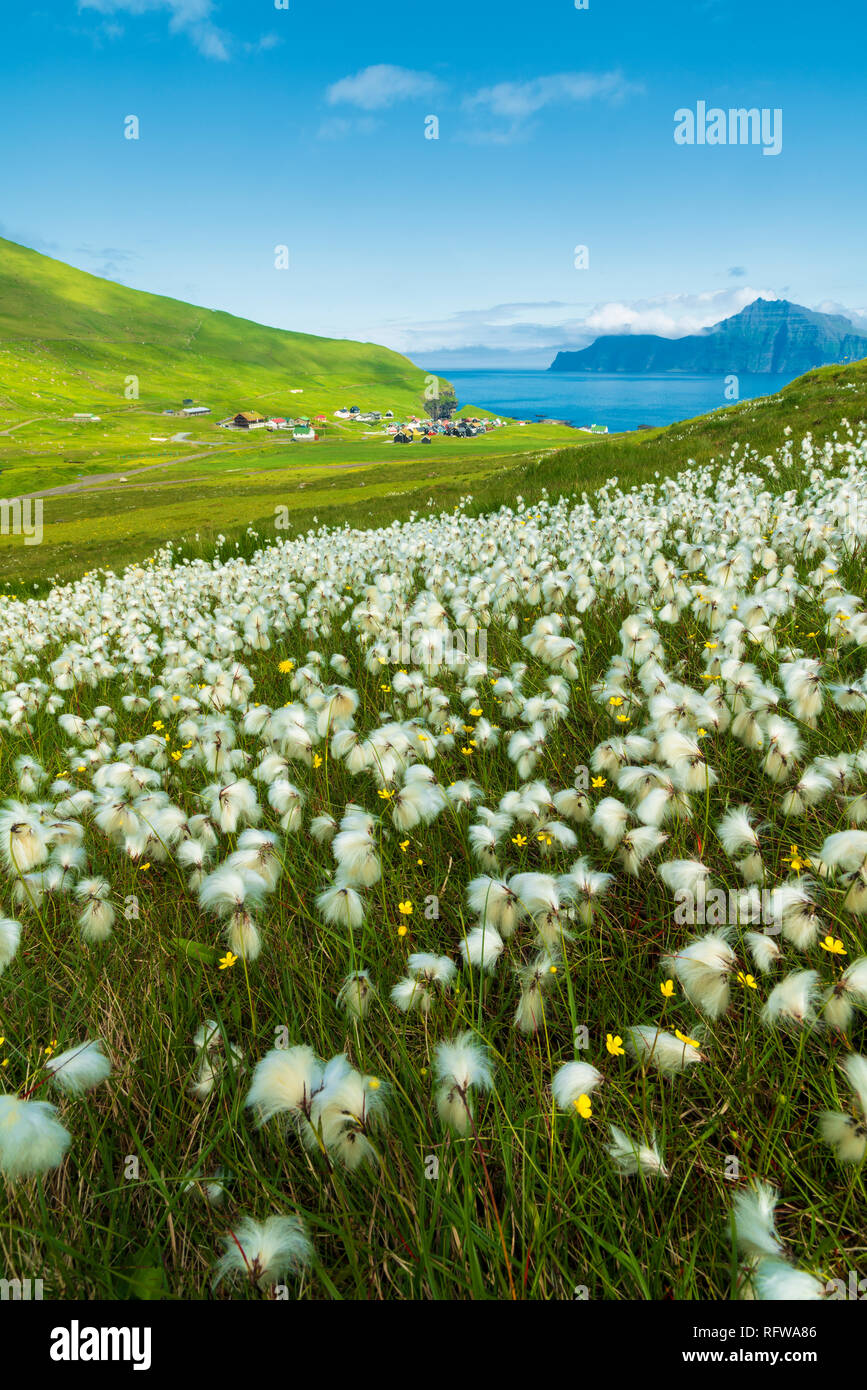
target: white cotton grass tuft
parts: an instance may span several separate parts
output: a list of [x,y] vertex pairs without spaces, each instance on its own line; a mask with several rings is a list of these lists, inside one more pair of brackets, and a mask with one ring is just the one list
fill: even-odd
[[111,889],[107,881],[102,878],[93,878],[80,880],[75,889],[75,895],[82,905],[78,918],[78,922],[83,940],[91,945],[105,941],[112,933],[116,915],[114,907],[108,899]]
[[804,970],[790,973],[772,991],[761,1013],[762,1022],[768,1027],[794,1027],[811,1024],[815,1018],[814,1008],[818,987],[819,975],[815,970]]
[[311,1128],[317,1132],[332,1159],[352,1171],[364,1165],[376,1166],[381,1160],[370,1136],[385,1127],[387,1120],[385,1088],[377,1077],[362,1075],[350,1065],[344,1054],[337,1054],[324,1068],[322,1085],[313,1098],[310,1115]]
[[395,1006],[403,1012],[419,1011],[424,1014],[430,1013],[434,997],[432,986],[436,985],[445,992],[451,988],[458,968],[449,957],[420,952],[411,954],[408,961],[409,974],[392,988],[390,997]]
[[744,940],[754,965],[763,975],[771,972],[782,957],[781,949],[775,937],[767,933],[751,931],[745,933]]
[[411,953],[408,959],[408,970],[416,979],[428,981],[436,984],[445,990],[451,987],[457,972],[457,967],[450,957],[443,955],[439,956],[426,952]]
[[534,872],[523,872],[512,875],[509,881],[509,887],[517,896],[524,909],[537,923],[550,914],[558,914],[560,907],[560,898],[556,879],[550,875]]
[[759,845],[758,835],[753,825],[753,814],[750,807],[745,804],[729,810],[717,826],[717,835],[726,855],[731,859],[744,851],[758,850]]
[[827,1297],[827,1286],[820,1278],[794,1267],[783,1259],[766,1257],[757,1261],[747,1278],[754,1298],[761,1301],[816,1301]]
[[786,882],[771,890],[768,902],[768,911],[773,921],[781,924],[782,935],[799,950],[808,950],[814,945],[821,928],[821,920],[812,894],[809,880],[801,877]]
[[853,1052],[844,1061],[841,1068],[854,1094],[860,1117],[834,1111],[823,1111],[820,1117],[819,1130],[822,1138],[833,1150],[838,1160],[844,1163],[860,1163],[867,1154],[867,1057]]
[[633,877],[640,877],[643,865],[669,838],[667,834],[651,826],[642,825],[627,830],[617,849],[617,854],[625,871]]
[[688,794],[674,785],[673,781],[666,781],[663,785],[654,787],[639,802],[636,811],[639,820],[644,824],[657,827],[679,819],[691,820],[692,812]]
[[499,868],[498,850],[500,837],[495,828],[485,824],[472,824],[468,830],[468,839],[473,856],[482,867],[493,872],[497,872]]
[[324,921],[329,925],[346,928],[357,928],[363,924],[365,917],[364,901],[357,889],[346,882],[339,872],[331,885],[319,893],[316,899],[316,906]]
[[579,1061],[573,1061],[562,1064],[552,1079],[552,1091],[556,1106],[565,1111],[570,1110],[582,1095],[589,1095],[591,1091],[603,1081],[602,1074],[591,1064]]
[[209,813],[224,834],[233,834],[243,825],[258,819],[261,813],[257,800],[255,790],[250,782],[244,779],[225,784],[216,783],[205,788],[201,794],[208,808]]
[[649,1143],[639,1140],[632,1140],[622,1129],[611,1123],[610,1128],[612,1141],[607,1150],[617,1169],[625,1175],[634,1175],[640,1173],[648,1177],[668,1178],[669,1174],[658,1148],[655,1134],[652,1134]]
[[198,1178],[185,1183],[182,1190],[185,1194],[195,1192],[207,1205],[215,1207],[221,1205],[226,1195],[226,1185],[231,1179],[232,1175],[225,1171],[222,1167],[218,1167],[211,1179]]
[[355,887],[371,887],[378,883],[382,872],[382,866],[371,834],[365,829],[344,829],[339,831],[332,841],[331,848],[338,865],[342,881]]
[[243,1217],[223,1239],[225,1252],[216,1264],[213,1280],[215,1289],[227,1276],[244,1278],[264,1289],[289,1274],[298,1275],[310,1266],[314,1257],[313,1247],[304,1222],[300,1217],[274,1215],[259,1223],[251,1217]]
[[601,840],[606,851],[612,853],[617,847],[625,834],[631,814],[628,807],[614,797],[605,797],[597,806],[590,820],[590,827]]
[[867,861],[867,831],[848,830],[835,833],[826,838],[820,850],[819,858],[821,865],[844,872],[857,872]]
[[337,822],[330,814],[324,813],[313,818],[310,824],[310,834],[317,844],[327,844],[332,840],[337,830]]
[[495,970],[500,957],[505,949],[505,943],[496,928],[489,923],[483,923],[470,931],[459,943],[461,953],[466,963],[479,969],[485,973],[491,973]]
[[238,838],[238,848],[226,861],[229,866],[242,869],[259,876],[264,882],[268,892],[274,892],[282,874],[281,846],[278,837],[272,833],[249,827]]
[[224,1046],[224,1037],[219,1023],[214,1020],[208,1020],[199,1027],[193,1037],[193,1045],[198,1055],[198,1068],[195,1081],[191,1083],[190,1090],[197,1099],[203,1101],[211,1094],[219,1077],[229,1065],[233,1071],[243,1067],[243,1054],[240,1048],[230,1041]]
[[46,833],[37,815],[32,808],[20,802],[10,801],[0,810],[0,857],[13,875],[20,876],[28,873],[37,868],[47,860],[49,851]]
[[709,934],[690,943],[664,962],[663,969],[672,971],[682,985],[689,1001],[701,1012],[714,1019],[721,1017],[728,1007],[730,1000],[730,974],[736,963],[735,953],[723,932]]
[[674,860],[658,865],[656,872],[665,885],[678,897],[688,896],[697,898],[706,885],[710,872],[707,866],[697,860]]
[[41,1174],[58,1167],[62,1162],[71,1142],[71,1136],[58,1119],[55,1106],[48,1102],[24,1099],[11,1095],[0,1095],[0,1172],[12,1180]]
[[472,1127],[473,1093],[489,1091],[493,1085],[493,1066],[487,1045],[477,1039],[473,1032],[467,1031],[452,1040],[438,1044],[434,1056],[434,1074],[439,1084],[436,1096],[437,1111],[442,1121],[462,1135]]
[[310,1047],[302,1044],[290,1047],[272,1049],[257,1063],[244,1105],[252,1109],[260,1126],[278,1115],[284,1114],[296,1120],[300,1115],[309,1119],[313,1098],[322,1087],[324,1075],[323,1064]]
[[525,909],[515,890],[505,881],[485,874],[472,879],[467,887],[466,894],[470,909],[478,915],[481,920],[492,925],[504,939],[512,935]]
[[0,975],[8,967],[14,958],[19,948],[22,928],[17,920],[5,917],[0,917]]
[[827,1025],[844,1033],[849,1031],[855,1018],[856,1009],[867,1011],[867,956],[862,956],[853,961],[824,993],[821,1012],[822,1018]]
[[535,1033],[542,1026],[545,1017],[544,998],[544,991],[550,984],[556,969],[554,962],[550,954],[543,950],[537,954],[529,964],[519,967],[516,972],[522,987],[513,1022],[517,1029],[527,1035]]
[[262,906],[266,896],[266,885],[261,876],[248,868],[224,864],[215,869],[203,879],[198,894],[200,906],[222,918],[230,917],[234,912],[244,908]]
[[337,1004],[349,1017],[360,1020],[366,1016],[377,993],[375,986],[367,970],[361,969],[346,975],[337,996]]
[[111,1073],[111,1062],[104,1052],[101,1040],[90,1040],[49,1058],[44,1064],[46,1069],[51,1075],[52,1084],[66,1094],[78,1095],[105,1081]]
[[643,1066],[652,1066],[665,1073],[673,1074],[685,1071],[688,1067],[705,1060],[694,1040],[679,1037],[651,1025],[634,1025],[626,1029],[627,1045],[630,1051]]
[[593,870],[586,859],[582,857],[572,865],[570,871],[558,879],[558,886],[560,894],[567,903],[571,904],[580,921],[587,926],[591,925],[599,902],[605,895],[614,879],[613,874]]
[[775,1228],[775,1211],[779,1195],[776,1189],[765,1183],[755,1181],[748,1187],[737,1192],[733,1200],[732,1209],[737,1247],[742,1255],[756,1257],[780,1255],[784,1249]]

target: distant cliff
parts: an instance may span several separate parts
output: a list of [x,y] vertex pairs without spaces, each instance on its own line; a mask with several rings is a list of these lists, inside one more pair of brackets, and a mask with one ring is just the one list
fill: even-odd
[[819,313],[784,300],[757,300],[736,314],[696,334],[672,340],[654,335],[629,334],[601,336],[581,351],[559,351],[549,370],[631,374],[673,372],[707,375],[735,373],[797,375],[821,365],[851,361],[867,357],[867,335],[861,334],[846,317]]

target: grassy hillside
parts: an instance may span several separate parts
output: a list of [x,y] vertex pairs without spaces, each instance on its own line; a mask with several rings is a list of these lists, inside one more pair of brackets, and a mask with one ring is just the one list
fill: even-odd
[[[774,396],[733,405],[697,419],[646,432],[596,438],[555,426],[510,427],[474,440],[439,440],[432,445],[398,448],[375,437],[335,432],[315,446],[289,445],[282,436],[233,437],[225,452],[207,453],[201,445],[149,445],[163,456],[183,459],[165,467],[151,468],[152,456],[130,461],[126,482],[107,482],[77,492],[44,497],[44,544],[27,547],[20,536],[0,536],[0,584],[42,583],[51,575],[71,576],[99,565],[120,570],[128,560],[143,558],[165,539],[186,543],[186,553],[205,553],[221,533],[247,552],[262,538],[274,538],[276,507],[287,507],[291,532],[303,531],[315,523],[375,526],[419,512],[447,510],[470,494],[478,512],[520,496],[534,502],[545,489],[553,496],[593,490],[615,475],[624,488],[679,470],[690,458],[701,464],[723,460],[737,443],[768,454],[784,442],[788,426],[798,441],[809,432],[819,441],[831,437],[843,418],[867,421],[867,362],[813,371]],[[29,427],[6,440],[17,453],[3,488],[7,496],[37,488],[41,469],[22,446]],[[67,469],[67,475],[100,473],[117,465],[108,454]],[[206,440],[207,432],[195,427],[193,439]],[[54,482],[60,475],[54,466],[46,475]],[[59,439],[67,438],[60,424],[53,425]]]
[[[819,444],[844,414],[861,415],[861,384],[815,377],[788,404],[795,446],[754,461],[746,412],[627,445],[504,466],[483,485],[528,493],[546,476],[589,488],[605,461],[650,486],[629,499],[613,485],[586,507],[550,500],[474,517],[461,507],[366,533],[349,525],[398,504],[388,490],[364,506],[357,492],[319,514],[348,523],[238,563],[180,566],[165,551],[120,577],[91,575],[42,601],[0,603],[0,670],[3,908],[0,924],[0,1245],[7,1275],[44,1280],[45,1298],[524,1301],[822,1299],[863,1268],[867,1090],[866,844],[867,808],[864,535],[851,498],[867,493],[866,450],[841,426],[838,453]],[[736,468],[681,470],[661,513],[653,476],[675,454],[707,457],[739,443]],[[283,1233],[310,1234],[297,1265],[263,1256],[259,1223],[275,1216]],[[477,664],[459,640],[437,651],[418,631],[441,611],[451,634],[479,635]],[[771,405],[751,408],[760,448],[787,417]]]
[[[0,405],[11,412],[102,411],[128,406],[124,385],[129,375],[138,377],[141,410],[177,407],[186,396],[211,406],[218,415],[244,408],[302,410],[333,409],[345,402],[404,412],[418,406],[426,374],[399,354],[377,345],[324,338],[262,326],[224,313],[141,292],[99,278],[0,238]],[[301,386],[304,397],[288,395],[289,388]],[[345,399],[352,395],[363,395],[363,402]]]
[[[6,882],[1,923],[0,1244],[9,1276],[44,1279],[46,1297],[198,1300],[289,1296],[320,1300],[697,1300],[825,1298],[857,1269],[864,1248],[867,1021],[864,831],[867,809],[864,545],[855,501],[867,480],[858,428],[867,418],[867,363],[812,372],[779,394],[660,430],[606,439],[517,424],[477,439],[401,448],[335,428],[313,447],[195,427],[185,447],[141,413],[109,413],[78,449],[57,408],[5,435],[6,488],[83,472],[70,491],[45,496],[44,544],[1,538],[0,565],[27,582],[0,601],[0,858]],[[259,1259],[262,1220],[311,1236],[296,1267]],[[478,665],[451,642],[447,661],[414,639],[442,611],[450,635],[480,636]],[[32,595],[48,573],[91,572],[59,593]],[[275,509],[285,508],[289,534],[322,528],[277,551]],[[178,564],[219,547],[227,564]],[[608,485],[585,508],[563,501]],[[126,482],[105,475],[123,459]]]
[[[700,463],[721,459],[745,440],[762,455],[780,446],[786,429],[828,438],[843,419],[867,420],[867,363],[814,370],[774,396],[735,404],[670,428],[597,438],[557,425],[510,426],[479,438],[397,448],[375,428],[332,420],[335,406],[349,402],[407,414],[420,408],[425,374],[399,355],[376,346],[284,332],[103,281],[4,240],[0,243],[0,495],[8,498],[43,492],[43,544],[26,546],[21,535],[0,535],[0,583],[7,588],[140,560],[168,538],[192,551],[207,551],[221,534],[245,548],[275,535],[277,508],[286,508],[293,532],[317,523],[377,525],[416,511],[438,511],[471,494],[478,510],[516,498],[594,490],[614,475],[626,487],[681,468],[690,458]],[[328,425],[315,445],[294,444],[285,434],[243,436],[217,429],[216,419],[243,406],[279,413],[329,413]],[[187,397],[204,401],[215,413],[202,421],[162,415]],[[124,381],[129,374],[139,377],[139,399],[125,400]],[[74,410],[94,410],[99,423],[72,424]]]
[[[519,451],[559,445],[575,433],[559,426],[511,427],[470,443],[451,441],[433,469],[395,449],[381,427],[333,419],[336,407],[353,404],[405,418],[422,411],[428,375],[399,354],[379,346],[279,330],[105,281],[0,238],[0,494],[6,499],[70,488],[45,500],[45,544],[30,548],[19,535],[0,535],[0,576],[78,573],[98,562],[113,567],[149,552],[162,540],[201,533],[207,541],[220,532],[273,520],[275,504],[296,500],[313,477],[329,475],[328,496],[343,495],[335,482],[349,465],[385,469],[384,495],[407,490],[389,477],[408,470],[415,483],[446,471],[465,491],[472,490],[461,463],[483,461],[483,475]],[[267,414],[328,416],[314,451],[281,435],[226,433],[216,421],[245,408]],[[188,398],[211,407],[212,415],[192,420],[168,414]],[[93,412],[99,420],[74,422],[75,412]]]

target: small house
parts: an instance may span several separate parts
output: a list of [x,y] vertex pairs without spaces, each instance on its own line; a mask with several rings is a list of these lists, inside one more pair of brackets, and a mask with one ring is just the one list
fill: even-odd
[[242,429],[250,429],[261,428],[265,426],[266,422],[264,417],[255,411],[240,412],[234,416],[232,423],[235,428]]
[[299,423],[293,430],[293,440],[304,442],[316,441],[316,434],[312,427],[308,424],[303,424]]
[[199,417],[211,414],[210,408],[205,406],[185,405],[179,413],[185,417]]

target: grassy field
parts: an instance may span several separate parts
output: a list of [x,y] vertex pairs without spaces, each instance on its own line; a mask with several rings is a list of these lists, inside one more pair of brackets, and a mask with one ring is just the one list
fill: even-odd
[[[396,446],[381,439],[326,439],[310,445],[289,443],[278,435],[228,436],[229,442],[205,454],[203,446],[189,446],[189,460],[178,458],[185,446],[172,445],[173,464],[153,470],[145,457],[125,466],[117,456],[110,466],[124,469],[125,482],[116,481],[42,499],[44,541],[38,546],[26,544],[22,535],[0,535],[0,576],[9,581],[68,577],[94,566],[121,567],[132,558],[145,558],[157,540],[187,541],[188,546],[212,545],[219,533],[237,538],[251,525],[261,534],[275,536],[277,508],[288,508],[293,528],[310,523],[320,511],[331,519],[346,515],[347,506],[357,521],[374,520],[387,512],[446,498],[457,499],[544,452],[554,449],[572,432],[556,427],[514,425],[471,440],[441,438],[431,445]],[[44,474],[23,466],[20,457],[7,473],[6,496],[16,496],[48,486],[66,486],[70,478],[54,468]]]
[[[348,504],[372,519],[385,499],[419,495],[427,484],[465,491],[525,457],[575,441],[575,432],[560,426],[514,425],[470,441],[441,439],[431,446],[394,447],[382,428],[333,418],[335,409],[350,405],[394,413],[397,419],[424,414],[431,377],[398,354],[377,346],[277,330],[106,282],[0,238],[0,494],[6,499],[43,493],[44,544],[26,547],[22,535],[0,534],[0,581],[38,581],[144,557],[160,539],[212,545],[219,533],[238,535],[251,524],[266,533],[273,529],[276,506],[312,516],[319,505],[341,512]],[[315,445],[293,443],[287,434],[226,432],[216,422],[243,409],[289,417],[326,415]],[[211,416],[191,420],[175,414],[185,398],[210,406]],[[84,410],[100,417],[96,422],[73,422],[73,414]],[[490,413],[464,402],[465,413],[486,416]]]
[[[776,398],[638,439],[601,441],[538,458],[486,456],[492,468],[470,488],[470,446],[437,477],[428,461],[367,461],[334,483],[312,462],[292,514],[299,540],[256,556],[253,536],[217,569],[165,553],[117,578],[89,576],[39,602],[5,601],[0,638],[5,694],[1,785],[26,803],[0,822],[8,873],[3,908],[23,929],[0,981],[0,1064],[7,1095],[58,1101],[71,1150],[43,1175],[4,1184],[0,1262],[10,1276],[43,1278],[47,1297],[210,1298],[216,1258],[225,1248],[237,1265],[218,1297],[264,1298],[286,1280],[293,1298],[730,1299],[765,1266],[740,1266],[732,1242],[732,1201],[758,1179],[777,1190],[778,1253],[820,1287],[864,1263],[864,1163],[839,1163],[817,1133],[822,1110],[851,1112],[839,1063],[866,1048],[863,1011],[842,1026],[768,1027],[763,1012],[784,976],[813,969],[818,1004],[867,949],[863,923],[838,876],[816,872],[828,836],[860,823],[867,696],[842,709],[834,692],[864,682],[864,544],[830,508],[845,466],[863,488],[865,451],[841,422],[863,420],[867,377],[863,366],[813,373]],[[728,892],[745,884],[719,829],[723,814],[748,804],[768,889],[808,880],[822,928],[781,938],[783,960],[762,974],[736,921],[723,1010],[715,1015],[668,957],[710,928],[683,926],[657,868],[696,861]],[[180,849],[196,840],[208,873],[243,849],[241,824],[221,823],[207,787],[242,777],[257,790],[249,817],[274,838],[275,887],[253,911],[262,948],[199,900],[200,878]],[[633,875],[571,795],[589,767],[588,814],[620,796],[633,822],[641,801],[620,787],[610,740],[627,729],[650,741],[632,757],[689,789],[667,835]],[[307,1044],[324,1060],[344,1050],[357,1073],[311,1128],[287,1111],[259,1127],[246,1099],[263,1058]],[[488,641],[483,665],[429,668],[390,646],[409,611],[437,621],[430,596],[441,598],[450,627],[477,620]],[[491,972],[473,967],[471,879],[527,873],[520,921]],[[362,815],[379,874],[358,887],[362,919],[341,921],[323,902],[339,853],[317,818]],[[482,1070],[455,1127],[439,1102],[440,1045],[467,1032],[493,1070],[489,1091]],[[223,457],[209,529],[266,515],[287,479],[277,470],[261,493]],[[58,1093],[45,1069],[54,1055],[99,1036],[113,1064],[110,1079],[79,1097]],[[291,1274],[288,1259],[270,1264],[242,1221],[300,1216],[316,1251]],[[612,878],[588,914],[532,908],[578,857]],[[415,951],[448,957],[458,970],[450,988],[430,987],[430,1010],[404,1012],[391,1001]],[[670,754],[652,692],[651,655],[673,695],[690,692],[675,727],[697,747],[698,781]],[[703,1058],[669,1076],[628,1050],[635,1024],[678,1035]],[[442,800],[429,820],[405,822],[406,770],[428,757]],[[84,930],[75,883],[103,879],[116,922],[104,941]],[[824,758],[852,760],[803,813],[783,810],[783,796]],[[793,695],[782,663],[817,660],[823,699],[817,716]],[[183,492],[161,510],[153,490],[129,549],[172,531]],[[610,1158],[611,1124],[659,1153],[629,1177]],[[731,730],[739,674],[750,668],[759,748]],[[13,824],[37,824],[47,857],[21,882]],[[764,758],[779,715],[798,746],[785,778],[774,778]],[[596,1069],[574,1104],[553,1099],[553,1077],[573,1059]],[[482,810],[501,816],[490,861],[470,834]],[[100,550],[81,533],[80,554],[101,563],[111,541],[109,513],[97,518]],[[355,772],[341,726],[380,751]],[[304,737],[268,720],[290,701],[303,708]],[[388,528],[300,535],[315,519]],[[364,1005],[347,1007],[346,979],[364,971]],[[606,485],[585,507],[555,500]],[[472,810],[448,796],[470,778]],[[734,588],[724,577],[727,558],[741,554]],[[289,779],[289,802],[267,792]]]
[[[46,497],[42,545],[0,537],[0,861],[0,1276],[43,1280],[45,1298],[300,1299],[649,1299],[818,1298],[864,1264],[867,1086],[851,1081],[867,1048],[867,589],[863,498],[867,490],[867,364],[814,371],[778,394],[660,430],[600,439],[541,425],[404,449],[334,427],[312,448],[191,425],[191,445],[172,444],[157,405],[117,401],[126,293],[60,271],[27,304],[48,335],[59,294],[76,304],[78,339],[3,348],[17,364],[0,437],[7,496],[82,483],[121,468],[128,479]],[[150,332],[195,374],[191,340],[226,361],[239,330],[219,315],[195,328],[183,307],[154,300]],[[724,920],[685,924],[673,889],[699,875],[727,896]],[[418,635],[483,635],[485,648],[435,661]],[[744,898],[761,887],[772,895],[774,931],[751,940]],[[258,329],[239,352],[260,382],[276,340]],[[381,368],[412,402],[416,370],[385,353]],[[64,415],[72,399],[106,418],[74,434]],[[275,1251],[260,1223],[277,1217],[290,1246]],[[756,1182],[777,1210],[747,1219]]]
[[[206,553],[221,534],[248,553],[250,527],[262,538],[299,533],[316,524],[376,524],[454,505],[471,494],[473,507],[484,508],[519,494],[532,501],[546,489],[554,495],[592,491],[614,476],[627,487],[681,467],[689,457],[701,464],[723,460],[735,444],[748,441],[760,456],[780,446],[788,423],[807,434],[837,415],[855,420],[867,417],[867,368],[857,363],[854,367],[820,369],[796,381],[775,396],[734,405],[697,420],[636,434],[593,437],[559,426],[513,425],[470,440],[441,438],[431,445],[396,446],[377,438],[364,438],[362,428],[330,429],[316,445],[291,444],[279,435],[239,439],[213,427],[192,427],[190,445],[142,444],[135,454],[120,443],[134,423],[143,438],[152,428],[129,414],[117,419],[118,441],[78,465],[58,462],[65,426],[51,422],[54,454],[33,438],[36,461],[22,448],[28,429],[0,439],[5,496],[11,497],[122,469],[128,480],[43,498],[43,544],[27,545],[21,535],[0,535],[0,581],[8,589],[35,582],[42,587],[51,576],[71,577],[93,567],[118,568],[132,559],[143,559],[159,541],[170,539],[188,554]],[[154,472],[134,473],[165,457],[179,460]],[[201,457],[212,439],[219,441],[213,452]],[[289,529],[276,530],[277,508],[281,519]]]

